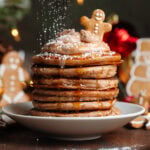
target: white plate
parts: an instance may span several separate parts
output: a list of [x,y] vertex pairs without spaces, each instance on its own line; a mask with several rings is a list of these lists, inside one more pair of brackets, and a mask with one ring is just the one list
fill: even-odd
[[136,117],[144,113],[144,108],[138,105],[134,104],[125,103],[121,102],[117,102],[116,105],[122,112],[122,114],[117,116],[97,117],[45,117],[31,116],[27,114],[29,114],[29,110],[33,107],[31,102],[26,102],[28,103],[12,104],[7,106],[2,109],[4,113],[13,119],[17,122],[31,129],[46,133],[47,134],[52,138],[60,139],[65,140],[89,140],[98,138],[104,133],[112,131],[118,128],[123,126]]

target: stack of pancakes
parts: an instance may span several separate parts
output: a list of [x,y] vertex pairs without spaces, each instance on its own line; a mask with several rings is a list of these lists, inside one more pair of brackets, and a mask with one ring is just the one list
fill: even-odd
[[120,113],[118,109],[113,107],[116,101],[117,96],[119,91],[117,87],[118,85],[118,81],[115,77],[117,69],[117,65],[121,63],[121,56],[116,53],[111,51],[106,43],[99,41],[98,37],[94,34],[88,31],[82,30],[79,32],[75,32],[75,30],[66,30],[61,33],[58,36],[55,40],[48,43],[42,48],[42,52],[32,58],[33,63],[32,69],[34,74],[33,79],[33,84],[34,88],[33,95],[33,105],[34,107],[31,111],[32,115],[43,116],[54,116],[77,117],[105,116],[112,115],[116,115]]

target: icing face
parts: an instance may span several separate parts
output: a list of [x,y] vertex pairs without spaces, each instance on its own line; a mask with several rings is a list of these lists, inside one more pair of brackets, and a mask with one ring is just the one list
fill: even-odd
[[16,65],[20,63],[20,60],[18,59],[10,58],[9,61],[10,64],[16,64]]
[[21,66],[22,62],[21,58],[19,54],[20,53],[18,53],[14,51],[7,53],[4,57],[2,62],[3,64],[7,64],[12,65],[14,69],[15,68],[17,68],[13,66],[15,66],[19,66],[17,67]]
[[10,68],[14,70],[17,69],[18,66],[16,64],[12,64],[11,63]]
[[92,15],[92,19],[93,18],[97,21],[104,21],[105,17],[105,15],[103,11],[99,9],[98,9],[94,11]]
[[148,51],[147,53],[141,52],[140,54],[135,57],[137,57],[137,61],[142,63],[142,62],[146,64],[150,64],[150,53]]

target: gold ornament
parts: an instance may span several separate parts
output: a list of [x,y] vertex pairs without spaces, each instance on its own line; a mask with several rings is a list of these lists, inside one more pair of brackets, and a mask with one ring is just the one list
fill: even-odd
[[33,87],[33,81],[31,79],[29,82],[29,86],[32,87]]
[[114,24],[118,24],[119,22],[119,15],[114,13],[113,13],[109,15],[106,20],[107,20],[108,23]]
[[15,41],[19,42],[21,39],[19,32],[20,31],[16,28],[12,28],[14,29],[11,29],[11,34],[15,40]]
[[83,5],[84,4],[84,0],[77,0],[77,4],[79,5]]
[[3,83],[1,77],[0,80],[0,100],[3,94]]

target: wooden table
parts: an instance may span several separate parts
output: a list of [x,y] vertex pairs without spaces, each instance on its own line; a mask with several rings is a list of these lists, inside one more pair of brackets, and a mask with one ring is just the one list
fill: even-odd
[[42,134],[28,129],[16,124],[17,125],[12,125],[6,128],[0,128],[0,150],[46,150],[53,149],[51,150],[60,149],[66,149],[64,150],[73,149],[96,149],[123,150],[150,150],[150,131],[147,131],[143,129],[133,129],[121,128],[111,133],[105,134],[99,139],[90,141],[76,141],[78,142],[72,141],[64,141],[54,140],[49,138]]

